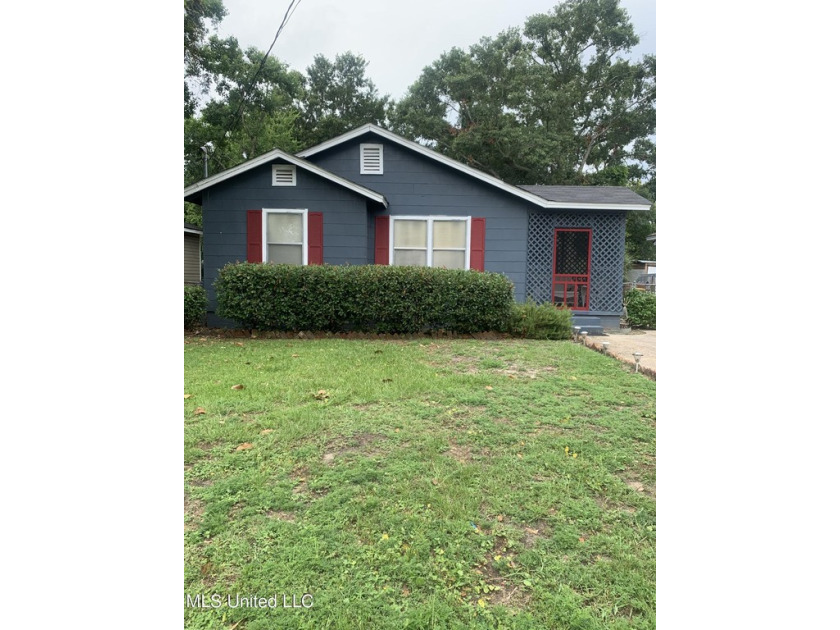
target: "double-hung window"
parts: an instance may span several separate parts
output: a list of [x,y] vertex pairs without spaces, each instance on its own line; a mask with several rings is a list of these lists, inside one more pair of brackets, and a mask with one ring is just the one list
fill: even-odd
[[263,242],[263,258],[265,262],[301,265],[307,265],[308,248],[304,245],[308,242],[307,225],[307,211],[298,209],[263,209],[263,216],[264,235]]
[[470,217],[425,217],[410,216],[402,217],[391,217],[391,236],[390,241],[393,245],[390,254],[390,265],[408,265],[451,268],[452,269],[469,269],[470,235]]

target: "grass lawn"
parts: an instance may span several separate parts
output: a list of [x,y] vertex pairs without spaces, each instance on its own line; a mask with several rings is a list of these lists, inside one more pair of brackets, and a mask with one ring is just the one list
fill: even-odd
[[[185,337],[185,596],[205,595],[205,609],[185,604],[185,627],[248,630],[291,628],[576,628],[655,628],[655,383],[617,361],[569,342],[498,340],[197,339]],[[235,607],[237,594],[240,599],[279,596],[277,608]]]

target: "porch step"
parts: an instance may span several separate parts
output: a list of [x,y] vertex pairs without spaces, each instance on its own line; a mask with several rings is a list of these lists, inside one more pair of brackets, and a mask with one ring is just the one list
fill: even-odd
[[590,335],[595,336],[604,334],[604,330],[599,317],[589,316],[578,316],[572,315],[572,327],[580,327],[580,332],[586,332]]

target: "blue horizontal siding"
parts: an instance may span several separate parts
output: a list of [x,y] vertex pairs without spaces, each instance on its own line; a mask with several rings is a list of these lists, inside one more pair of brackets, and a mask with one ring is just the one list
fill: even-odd
[[[349,180],[353,181],[384,194],[390,203],[387,211],[377,214],[394,215],[428,215],[485,217],[485,270],[503,273],[514,282],[516,300],[525,300],[527,261],[528,215],[531,204],[429,158],[375,136],[364,138],[359,138],[311,157],[310,161]],[[383,144],[383,175],[360,175],[359,144],[364,142]],[[369,262],[373,263],[373,219],[369,219],[367,249]]]
[[297,186],[271,186],[271,164],[266,164],[222,182],[203,193],[203,210],[205,277],[204,285],[208,291],[209,309],[215,312],[216,302],[212,285],[218,276],[219,269],[228,263],[246,260],[246,214],[248,210],[270,209],[306,209],[310,212],[323,212],[324,262],[328,264],[365,264],[368,259],[367,244],[367,199],[348,189],[302,169],[297,168]]

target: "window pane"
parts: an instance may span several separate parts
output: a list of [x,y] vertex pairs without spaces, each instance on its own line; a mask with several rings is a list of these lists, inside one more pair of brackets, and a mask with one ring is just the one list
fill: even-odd
[[434,221],[433,226],[433,247],[438,248],[466,248],[466,221]]
[[303,214],[275,213],[267,213],[267,242],[272,243],[302,243],[303,239]]
[[299,265],[303,264],[302,249],[302,245],[268,245],[268,262],[277,263],[294,264]]
[[394,255],[394,265],[403,265],[426,266],[426,250],[395,250]]
[[426,248],[427,243],[427,222],[422,220],[394,220],[394,247]]
[[465,269],[465,252],[461,251],[441,251],[435,250],[433,253],[433,261],[432,265],[435,267],[445,267],[451,269]]

